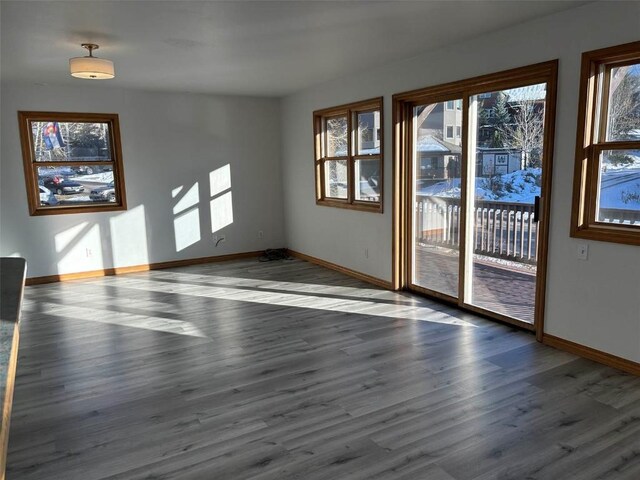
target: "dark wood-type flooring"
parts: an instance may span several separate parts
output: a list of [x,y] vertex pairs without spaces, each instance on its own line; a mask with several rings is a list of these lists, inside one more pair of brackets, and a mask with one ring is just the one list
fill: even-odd
[[241,479],[361,479],[430,480],[547,479],[551,480],[640,479],[640,379],[537,343],[532,335],[425,299],[382,290],[340,274],[297,260],[264,263],[248,260],[29,287],[26,291],[8,458],[8,480]]

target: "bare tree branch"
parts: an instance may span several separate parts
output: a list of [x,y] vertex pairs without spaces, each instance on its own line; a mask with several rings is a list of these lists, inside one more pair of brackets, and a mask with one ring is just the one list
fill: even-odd
[[539,166],[541,149],[543,145],[545,97],[544,84],[539,84],[524,88],[518,90],[510,104],[514,112],[510,123],[498,127],[504,147],[521,150],[523,158],[522,163],[522,169]]

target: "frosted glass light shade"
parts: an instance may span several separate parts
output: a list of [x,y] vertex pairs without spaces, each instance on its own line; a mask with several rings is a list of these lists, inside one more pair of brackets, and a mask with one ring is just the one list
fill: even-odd
[[70,72],[72,77],[87,79],[110,79],[115,77],[114,65],[112,61],[105,59],[87,56],[85,57],[75,57],[69,59]]

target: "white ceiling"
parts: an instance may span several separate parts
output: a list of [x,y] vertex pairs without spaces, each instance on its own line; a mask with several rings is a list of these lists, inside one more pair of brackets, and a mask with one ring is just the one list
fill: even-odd
[[156,90],[275,96],[285,95],[347,74],[412,56],[488,32],[586,3],[582,1],[334,1],[144,1],[2,1],[0,5],[1,25],[0,75],[2,79],[43,84],[75,84],[88,81],[70,78],[68,71],[68,58],[86,54],[79,44],[89,42],[101,44],[95,55],[115,61],[116,79],[101,82],[105,86]]

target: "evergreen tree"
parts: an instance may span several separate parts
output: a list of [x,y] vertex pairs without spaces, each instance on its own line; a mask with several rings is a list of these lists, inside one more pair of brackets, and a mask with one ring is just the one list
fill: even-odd
[[495,106],[493,108],[493,114],[490,122],[494,129],[494,133],[491,140],[491,148],[501,148],[505,147],[504,142],[505,142],[504,133],[505,130],[512,120],[507,104],[507,96],[502,92],[499,91]]

